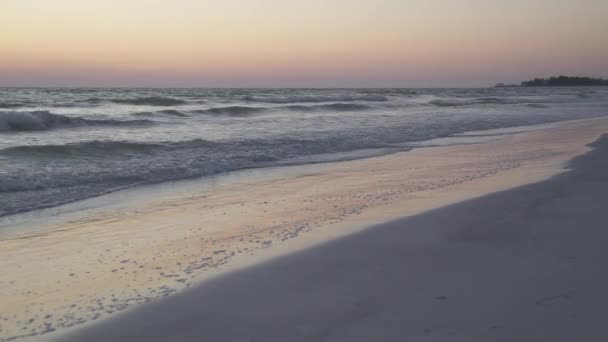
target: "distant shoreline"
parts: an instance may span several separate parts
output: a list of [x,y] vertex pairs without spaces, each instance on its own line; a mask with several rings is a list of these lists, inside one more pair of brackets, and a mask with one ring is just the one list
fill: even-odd
[[608,86],[608,79],[576,76],[567,76],[559,75],[561,76],[546,78],[536,78],[532,80],[520,82],[522,84],[511,84],[499,83],[494,86],[498,88],[507,87],[560,87],[583,86],[587,87],[590,86]]

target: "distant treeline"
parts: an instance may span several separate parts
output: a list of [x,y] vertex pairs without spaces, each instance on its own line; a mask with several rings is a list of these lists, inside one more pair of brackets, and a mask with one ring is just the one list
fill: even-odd
[[608,86],[608,79],[583,77],[557,76],[559,77],[551,77],[547,79],[543,78],[536,78],[529,81],[525,81],[520,84],[523,86],[531,87],[544,86]]

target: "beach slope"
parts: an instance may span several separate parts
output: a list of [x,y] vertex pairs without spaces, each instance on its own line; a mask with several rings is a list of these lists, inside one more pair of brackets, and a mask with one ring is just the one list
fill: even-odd
[[464,202],[385,224],[250,268],[226,275],[161,301],[149,304],[59,338],[64,341],[360,341],[385,340],[438,341],[596,341],[608,339],[608,330],[605,325],[605,311],[608,306],[608,277],[604,263],[608,258],[606,221],[608,213],[608,136],[594,142],[595,149],[571,162],[571,171],[548,180]]

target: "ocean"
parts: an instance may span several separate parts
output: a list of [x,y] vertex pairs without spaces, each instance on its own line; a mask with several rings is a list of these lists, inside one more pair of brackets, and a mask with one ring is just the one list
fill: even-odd
[[408,150],[442,138],[457,137],[465,132],[526,126],[608,115],[608,87],[566,88],[506,88],[474,89],[158,89],[0,88],[0,217],[76,201],[135,186],[211,175],[241,169],[335,161],[362,158]]

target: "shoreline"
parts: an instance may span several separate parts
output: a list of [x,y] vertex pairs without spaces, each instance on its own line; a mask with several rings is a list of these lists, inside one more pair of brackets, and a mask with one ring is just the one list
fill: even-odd
[[[193,193],[211,190],[216,185],[222,185],[241,180],[252,181],[266,179],[273,176],[278,177],[297,175],[302,169],[375,158],[380,158],[394,154],[409,152],[414,149],[440,147],[444,147],[486,143],[510,135],[536,131],[554,127],[562,123],[574,122],[588,119],[575,119],[530,125],[505,127],[478,131],[470,131],[433,139],[403,143],[395,146],[373,149],[367,149],[331,154],[341,155],[341,157],[328,157],[328,161],[323,161],[324,154],[313,155],[310,162],[303,162],[285,161],[276,165],[263,166],[240,169],[202,176],[130,186],[85,198],[31,210],[0,216],[0,240],[30,236],[29,226],[41,226],[40,221],[44,221],[44,225],[48,226],[47,220],[76,213],[75,217],[69,219],[78,219],[87,215],[100,215],[99,211],[110,208],[118,202],[122,205],[129,205],[136,201],[143,201],[147,195],[160,191],[162,196],[172,196],[185,189],[196,188]],[[26,229],[26,233],[16,233],[12,235],[6,231],[21,231]],[[601,119],[604,117],[595,117],[590,119]]]
[[[365,149],[361,156],[357,157],[358,151],[346,152],[354,156],[327,160],[293,164],[289,162],[277,165],[255,167],[229,171],[211,175],[145,184],[119,189],[95,196],[42,208],[0,216],[0,241],[4,240],[27,237],[45,231],[36,231],[36,227],[42,227],[57,226],[65,223],[80,220],[87,216],[103,216],[105,211],[115,210],[119,206],[127,206],[131,210],[136,210],[140,201],[149,201],[149,196],[172,198],[177,194],[188,196],[185,192],[189,191],[193,194],[209,191],[214,191],[214,187],[232,184],[241,181],[251,182],[284,177],[297,177],[307,169],[314,173],[317,167],[324,167],[346,162],[350,162],[374,158],[380,158],[396,154],[409,152],[414,149],[459,146],[471,144],[482,144],[511,135],[537,131],[552,128],[559,124],[584,120],[604,119],[602,116],[588,119],[568,120],[531,125],[507,127],[477,131],[464,132],[450,136],[399,144],[400,147],[373,149]],[[388,149],[392,151],[378,151]]]
[[361,232],[221,277],[161,301],[60,337],[62,341],[198,341],[205,338],[214,341],[359,341],[382,340],[469,341],[547,341],[602,340],[608,337],[604,322],[608,280],[601,260],[606,260],[608,235],[605,229],[606,195],[608,188],[608,134],[593,144],[596,149],[569,162],[570,171],[543,181],[488,195],[375,226]]
[[[34,314],[22,309],[24,303],[43,312],[27,327],[37,333],[70,326],[113,317],[116,313],[199,284],[205,280],[363,230],[378,223],[419,213],[521,185],[541,181],[562,172],[562,163],[586,151],[584,145],[608,130],[608,120],[601,118],[559,123],[545,130],[519,133],[481,144],[432,147],[367,159],[318,165],[298,174],[257,181],[237,181],[233,184],[219,186],[210,193],[202,193],[185,198],[177,196],[144,208],[134,213],[120,212],[86,221],[69,222],[58,229],[27,238],[0,242],[0,254],[6,260],[19,260],[22,264],[4,261],[0,266],[19,281],[27,282],[27,288],[15,293],[16,283],[6,289],[3,306],[20,313],[12,328],[4,328],[0,335],[21,325]],[[45,308],[65,319],[46,326]],[[561,140],[548,148],[546,143],[556,140],[556,135]],[[49,283],[57,284],[57,289],[43,287]]]

